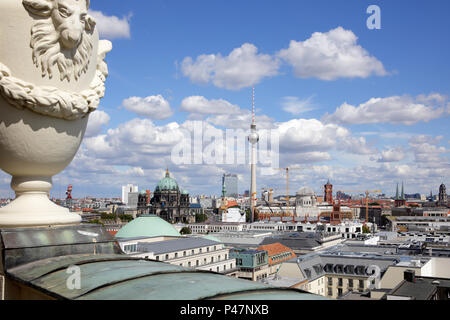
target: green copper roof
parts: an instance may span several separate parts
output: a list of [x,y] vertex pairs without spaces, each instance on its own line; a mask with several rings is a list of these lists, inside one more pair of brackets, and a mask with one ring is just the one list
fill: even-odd
[[143,215],[127,224],[119,230],[115,237],[118,238],[125,238],[146,237],[169,236],[181,236],[179,232],[170,224],[164,220],[154,215]]
[[[2,253],[1,267],[6,277],[50,298],[65,300],[198,300],[202,299],[233,300],[243,299],[248,300],[306,300],[327,299],[300,290],[287,288],[276,288],[265,284],[235,278],[209,271],[203,271],[141,258],[134,258],[122,253],[117,243],[105,229],[98,225],[82,225],[45,228],[32,228],[0,230],[0,249]],[[82,281],[79,288],[69,288],[68,283],[69,276],[68,269],[72,266],[78,266]],[[157,220],[153,216],[145,216],[146,222]]]
[[161,179],[157,185],[155,191],[155,192],[166,191],[179,191],[179,187],[178,184],[175,179],[171,178],[168,170],[167,169],[165,178]]
[[221,243],[222,241],[219,239],[211,235],[205,235],[207,236],[203,236],[202,238],[214,241]]
[[[325,298],[295,289],[271,287],[265,284],[239,279],[208,271],[202,271],[150,260],[129,257],[125,255],[94,255],[75,255],[46,259],[14,268],[8,272],[8,276],[53,298],[63,300],[199,300],[203,299],[222,300],[327,300]],[[72,265],[79,266],[82,277],[80,288],[71,290],[67,285],[67,269]],[[33,275],[29,276],[31,270]]]

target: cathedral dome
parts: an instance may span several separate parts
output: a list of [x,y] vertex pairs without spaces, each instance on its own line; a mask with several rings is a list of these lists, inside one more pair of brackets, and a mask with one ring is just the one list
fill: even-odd
[[314,196],[314,192],[311,188],[307,187],[302,187],[301,189],[297,191],[297,195],[300,196]]
[[155,192],[168,191],[179,191],[179,187],[178,184],[175,179],[171,178],[168,170],[167,169],[165,178],[161,179],[157,185],[155,191]]

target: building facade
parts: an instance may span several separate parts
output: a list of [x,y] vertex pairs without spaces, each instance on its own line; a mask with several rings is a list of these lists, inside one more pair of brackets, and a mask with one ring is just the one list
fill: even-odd
[[132,256],[149,259],[200,270],[212,271],[229,275],[237,272],[236,267],[236,260],[230,256],[230,250],[225,248],[223,244],[212,240],[201,238],[179,238],[177,239],[171,239],[163,241],[148,242],[143,239],[132,241],[128,241],[123,246],[124,252]]
[[307,187],[303,187],[296,193],[295,206],[295,215],[298,217],[309,217],[315,219],[319,218],[320,211],[317,205],[317,198],[314,192],[311,188]]
[[175,179],[171,178],[168,170],[167,169],[165,178],[159,181],[155,189],[151,203],[150,213],[160,217],[165,220],[172,223],[176,223],[180,222],[185,223],[195,223],[195,215],[192,215],[190,209],[189,192],[180,190],[179,186]]
[[329,179],[326,185],[324,185],[324,201],[328,203],[328,204],[332,204],[333,202],[333,198],[332,194],[333,190],[333,186],[330,182]]
[[295,258],[296,256],[293,250],[280,243],[273,243],[271,244],[263,245],[257,248],[257,250],[262,250],[267,251],[269,259],[268,258],[269,266],[269,275],[272,274],[277,273],[282,263],[285,261]]
[[257,250],[239,249],[238,248],[230,250],[230,257],[236,259],[236,265],[239,270],[238,277],[244,279],[255,281],[258,281],[267,278],[269,274],[269,259],[268,252],[264,250]]
[[134,186],[133,184],[129,184],[125,186],[122,186],[122,195],[121,200],[123,204],[128,205],[128,194],[131,193],[137,193],[138,191],[138,186]]
[[439,194],[438,199],[437,206],[447,207],[448,205],[448,198],[446,188],[447,187],[443,184],[442,183],[439,189]]
[[238,176],[235,174],[224,174],[222,178],[222,187],[226,186],[226,192],[225,196],[228,197],[237,198],[238,196]]

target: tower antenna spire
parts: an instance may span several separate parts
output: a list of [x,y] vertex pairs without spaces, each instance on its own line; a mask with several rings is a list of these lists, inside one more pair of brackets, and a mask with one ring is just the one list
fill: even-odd
[[255,88],[253,85],[253,105],[252,120],[252,124],[255,125]]

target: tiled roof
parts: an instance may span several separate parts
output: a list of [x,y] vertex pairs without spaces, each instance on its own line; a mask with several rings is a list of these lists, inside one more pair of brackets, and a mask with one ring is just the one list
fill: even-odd
[[[272,243],[274,244],[263,245],[257,248],[257,250],[265,250],[268,252],[269,258],[269,263],[270,265],[282,262],[293,258],[296,257],[296,256],[292,249],[289,248],[280,243]],[[287,253],[289,254],[285,257],[277,259],[276,258],[277,255],[284,254],[282,253]]]
[[233,201],[227,201],[227,206],[225,207],[229,208],[234,207],[239,207],[238,203],[236,201],[232,200]]

